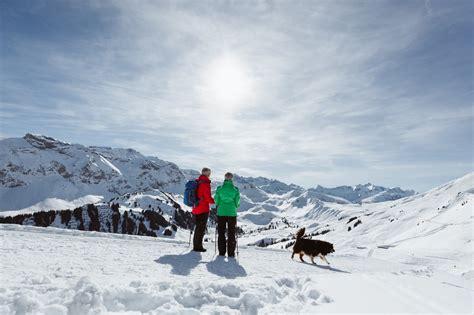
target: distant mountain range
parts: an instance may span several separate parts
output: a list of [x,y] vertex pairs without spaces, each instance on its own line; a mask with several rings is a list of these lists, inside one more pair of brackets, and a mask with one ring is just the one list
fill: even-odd
[[[65,205],[78,206],[84,204],[84,200],[107,200],[130,193],[158,190],[173,194],[180,194],[187,179],[196,177],[199,173],[193,170],[180,169],[176,164],[153,157],[143,155],[133,149],[120,149],[107,147],[87,146],[63,142],[47,136],[28,134],[21,138],[11,138],[0,140],[0,211],[30,208],[38,210],[54,209],[56,205],[61,207]],[[315,188],[307,189],[293,184],[289,185],[279,181],[262,177],[243,177],[236,175],[235,182],[241,189],[243,196],[243,210],[251,209],[257,203],[270,199],[272,195],[290,195],[298,198],[300,204],[306,199],[318,199],[325,202],[346,203],[371,203],[397,199],[413,195],[415,191],[383,187],[370,184],[329,188],[319,186]]]

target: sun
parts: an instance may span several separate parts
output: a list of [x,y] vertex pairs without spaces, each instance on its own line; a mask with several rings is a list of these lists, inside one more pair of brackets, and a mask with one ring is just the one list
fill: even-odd
[[204,74],[204,92],[207,100],[217,105],[230,107],[239,105],[248,100],[252,92],[251,78],[245,65],[236,55],[226,54],[210,63]]

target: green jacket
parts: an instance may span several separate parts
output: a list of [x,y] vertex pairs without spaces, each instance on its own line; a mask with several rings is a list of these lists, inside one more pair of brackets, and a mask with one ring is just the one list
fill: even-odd
[[240,205],[240,193],[238,187],[234,186],[232,180],[225,180],[223,184],[217,188],[216,193],[214,198],[217,209],[217,216],[237,216],[237,209]]

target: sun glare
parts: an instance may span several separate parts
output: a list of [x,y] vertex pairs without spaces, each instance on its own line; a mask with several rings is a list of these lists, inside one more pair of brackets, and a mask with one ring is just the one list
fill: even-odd
[[251,93],[251,79],[245,66],[236,56],[230,55],[224,55],[217,59],[209,65],[204,77],[204,90],[206,99],[217,105],[229,107],[240,105],[248,99]]

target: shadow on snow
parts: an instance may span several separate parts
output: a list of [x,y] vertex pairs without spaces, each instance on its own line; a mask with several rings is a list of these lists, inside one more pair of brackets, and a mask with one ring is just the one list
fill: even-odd
[[346,271],[331,267],[332,266],[326,265],[320,265],[316,264],[308,263],[305,262],[305,264],[313,266],[318,268],[327,270],[336,272],[345,273],[349,273],[350,275],[350,272]]
[[225,278],[232,279],[239,277],[243,277],[247,276],[246,270],[239,264],[237,260],[233,258],[229,258],[228,260],[221,256],[217,256],[216,259],[208,263],[207,264],[207,269],[209,272]]
[[201,261],[201,253],[191,251],[185,254],[177,255],[166,255],[159,258],[154,261],[161,264],[168,264],[172,266],[172,270],[171,271],[173,274],[186,276],[190,274],[191,270],[195,268]]
[[186,276],[190,274],[192,269],[194,269],[199,263],[206,263],[208,272],[230,279],[247,276],[245,269],[234,259],[230,259],[226,260],[224,257],[217,256],[216,259],[207,263],[201,261],[202,258],[200,253],[191,251],[185,254],[171,255],[165,255],[155,260],[156,263],[163,264],[169,264],[172,268],[171,273],[178,275]]

